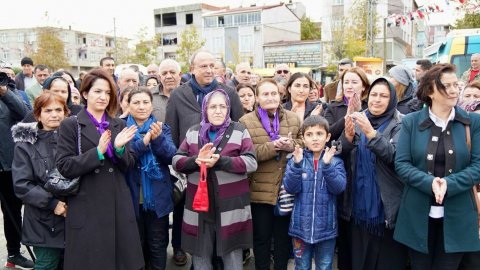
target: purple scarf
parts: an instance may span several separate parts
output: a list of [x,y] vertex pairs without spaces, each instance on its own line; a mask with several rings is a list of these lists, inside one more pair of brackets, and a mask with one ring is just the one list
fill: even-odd
[[[204,145],[210,142],[209,131],[216,131],[216,136],[213,142],[213,146],[217,147],[220,142],[221,141],[226,130],[229,126],[231,122],[230,113],[230,101],[227,93],[222,89],[217,89],[207,94],[203,99],[202,104],[202,117],[200,125],[201,127],[199,133],[200,141],[202,145]],[[227,109],[226,115],[223,124],[216,126],[212,124],[208,121],[208,117],[207,110],[208,104],[212,96],[217,93],[220,93],[224,95],[225,101],[226,101]]]
[[273,130],[272,130],[269,117],[268,112],[263,109],[259,106],[258,107],[258,112],[263,127],[268,134],[270,138],[270,141],[278,140],[279,136],[279,126],[280,128],[279,121],[279,114],[278,109],[274,116],[273,123]]
[[[100,134],[101,135],[106,131],[109,126],[109,122],[107,121],[106,120],[106,113],[104,113],[101,119],[101,122],[98,122],[92,114],[86,110],[85,110],[90,119],[95,126],[97,130]],[[106,152],[108,157],[113,161],[115,161],[114,151],[111,142],[109,142]]]

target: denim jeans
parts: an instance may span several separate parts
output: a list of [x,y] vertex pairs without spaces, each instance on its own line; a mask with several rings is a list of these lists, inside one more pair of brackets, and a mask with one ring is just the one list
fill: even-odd
[[140,205],[139,217],[137,217],[137,222],[146,265],[149,265],[151,270],[161,270],[166,269],[167,248],[168,242],[168,215],[158,218],[154,211],[144,210],[142,205]]
[[312,265],[312,256],[315,260],[315,266],[316,270],[331,270],[333,265],[334,252],[336,239],[335,238],[327,240],[314,244],[309,244],[305,242],[298,238],[293,238],[293,249],[295,261],[295,270],[310,270]]

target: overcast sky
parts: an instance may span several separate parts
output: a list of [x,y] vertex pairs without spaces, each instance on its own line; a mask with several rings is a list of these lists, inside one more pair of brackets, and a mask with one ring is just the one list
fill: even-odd
[[[117,35],[131,38],[135,38],[137,31],[143,27],[147,27],[149,35],[153,35],[154,31],[153,12],[154,8],[159,8],[171,6],[171,2],[177,5],[189,4],[201,2],[219,6],[223,6],[228,4],[232,7],[237,7],[241,5],[247,6],[253,3],[262,4],[260,3],[272,4],[279,3],[279,1],[271,0],[262,0],[258,1],[246,0],[231,0],[227,1],[209,0],[202,1],[188,0],[177,0],[173,1],[163,0],[130,0],[125,1],[97,0],[65,0],[61,1],[57,0],[21,0],[17,1],[9,0],[1,0],[2,7],[0,13],[0,28],[12,28],[42,26],[54,26],[66,28],[70,25],[74,30],[113,35],[114,26],[113,18],[116,18],[116,31]],[[320,14],[321,2],[326,0],[300,0],[307,8],[307,15],[316,21],[320,20]]]

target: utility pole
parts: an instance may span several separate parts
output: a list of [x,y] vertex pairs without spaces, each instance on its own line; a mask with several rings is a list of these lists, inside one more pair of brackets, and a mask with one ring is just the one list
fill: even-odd
[[116,28],[116,19],[114,16],[113,21],[114,30],[113,28],[114,35],[114,47],[115,61],[118,61],[117,56],[117,45]]
[[367,0],[366,5],[367,15],[367,19],[366,40],[366,56],[371,57],[375,56],[374,55],[375,34],[374,31],[376,24],[376,8],[377,0]]
[[[387,47],[386,43],[387,31],[387,17],[384,17],[383,20],[383,74],[386,74],[387,70],[386,66],[387,58]],[[393,55],[393,50],[392,53]]]

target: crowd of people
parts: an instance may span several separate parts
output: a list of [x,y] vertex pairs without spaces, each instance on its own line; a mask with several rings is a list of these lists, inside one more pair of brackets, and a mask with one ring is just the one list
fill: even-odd
[[[254,253],[256,270],[285,269],[291,260],[297,269],[333,269],[335,263],[340,270],[427,269],[480,269],[480,201],[477,186],[480,182],[480,69],[480,54],[471,55],[471,67],[458,79],[456,67],[450,64],[433,64],[426,60],[419,60],[414,71],[404,66],[392,66],[386,75],[375,79],[348,59],[339,60],[337,77],[323,88],[306,73],[291,73],[288,64],[278,64],[271,78],[262,78],[254,74],[249,63],[239,63],[229,76],[224,63],[207,51],[200,50],[191,56],[188,74],[181,74],[180,64],[170,58],[148,66],[146,76],[131,68],[123,69],[118,76],[114,75],[115,61],[112,57],[102,58],[99,67],[81,73],[77,80],[66,70],[55,71],[26,57],[21,60],[22,70],[16,75],[9,66],[0,69],[8,78],[8,84],[0,87],[0,189],[8,256],[6,266],[40,270],[75,269],[150,270],[166,269],[168,244],[173,246],[173,262],[179,266],[187,264],[189,253],[192,259],[191,269],[241,269]],[[76,191],[65,194],[48,188],[53,172],[66,179],[80,179]],[[174,187],[177,181],[186,181],[185,190],[175,190],[184,196],[174,201]],[[20,243],[33,248],[34,257],[27,259],[20,251]]]

